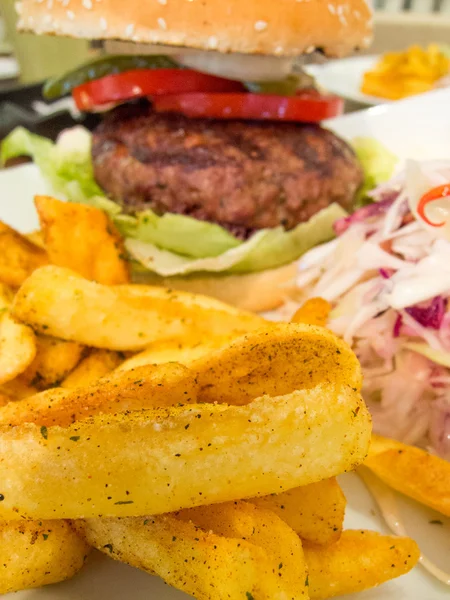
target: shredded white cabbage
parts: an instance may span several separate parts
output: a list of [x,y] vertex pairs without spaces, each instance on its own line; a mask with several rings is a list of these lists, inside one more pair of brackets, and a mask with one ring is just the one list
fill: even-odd
[[305,254],[299,261],[298,285],[307,297],[322,296],[333,304],[330,327],[352,345],[361,362],[365,378],[363,392],[373,414],[375,430],[381,434],[423,446],[450,460],[450,311],[450,195],[429,203],[425,209],[426,218],[433,223],[445,222],[438,228],[424,221],[418,210],[420,200],[425,193],[438,186],[450,184],[450,161],[411,162],[389,182],[383,183],[369,194],[376,201],[335,224],[338,238]]

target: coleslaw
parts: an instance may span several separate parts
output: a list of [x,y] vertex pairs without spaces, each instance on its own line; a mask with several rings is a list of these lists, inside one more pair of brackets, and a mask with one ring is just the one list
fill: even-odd
[[378,186],[368,194],[374,202],[335,222],[336,239],[311,250],[300,259],[297,284],[308,297],[320,296],[331,302],[330,328],[352,345],[362,365],[364,376],[363,395],[371,410],[374,421],[374,430],[382,435],[421,446],[450,461],[450,160],[418,163],[411,161],[389,181]]

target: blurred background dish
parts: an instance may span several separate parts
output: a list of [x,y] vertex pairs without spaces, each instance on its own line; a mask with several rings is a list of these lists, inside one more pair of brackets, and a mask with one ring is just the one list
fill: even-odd
[[378,97],[370,96],[361,92],[361,83],[364,77],[364,73],[374,68],[380,57],[370,55],[368,56],[358,56],[342,59],[331,60],[321,64],[312,64],[305,67],[307,73],[314,77],[318,86],[336,94],[344,98],[365,106],[374,105],[386,102],[386,100]]

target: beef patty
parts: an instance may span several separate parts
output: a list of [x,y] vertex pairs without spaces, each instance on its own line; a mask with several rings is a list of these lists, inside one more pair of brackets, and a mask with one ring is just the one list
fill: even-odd
[[160,215],[169,212],[183,214],[222,225],[240,237],[245,237],[254,230],[282,225],[288,229],[308,219],[315,213],[336,201],[348,210],[363,179],[362,169],[349,145],[321,126],[310,124],[277,123],[205,120],[195,120],[172,114],[155,114],[149,105],[130,105],[120,107],[109,113],[94,132],[93,143],[94,172],[98,183],[110,196],[122,204],[126,213],[150,208]]

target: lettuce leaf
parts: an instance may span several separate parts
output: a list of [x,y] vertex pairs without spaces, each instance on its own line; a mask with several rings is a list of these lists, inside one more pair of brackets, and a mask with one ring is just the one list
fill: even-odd
[[61,133],[56,143],[21,128],[15,129],[2,143],[0,157],[2,162],[23,155],[31,156],[44,177],[49,181],[57,197],[94,206],[107,212],[125,238],[128,250],[132,256],[150,270],[164,276],[204,271],[213,272],[251,272],[277,267],[295,260],[312,247],[334,237],[332,223],[347,213],[336,204],[320,212],[309,221],[287,232],[281,227],[259,231],[244,243],[218,225],[171,213],[160,216],[149,210],[133,215],[123,214],[120,205],[107,198],[95,181],[91,156],[92,135],[87,129],[78,126]]
[[376,139],[367,137],[358,137],[352,140],[352,146],[363,168],[365,179],[363,184],[358,192],[358,196],[356,200],[356,208],[367,203],[367,193],[379,184],[389,180],[391,178],[398,160],[398,158]]
[[145,243],[149,243],[174,253],[193,258],[199,258],[215,257],[234,248],[238,247],[243,243],[225,229],[217,225],[182,215],[168,213],[162,216],[158,216],[151,209],[139,213],[134,217],[126,215],[118,216],[115,220],[117,226],[124,237],[132,238]]
[[312,247],[326,241],[334,237],[333,224],[338,218],[346,215],[345,211],[336,203],[314,215],[307,223],[302,223],[292,230],[287,232],[281,227],[259,231],[247,241],[215,257],[196,258],[190,258],[159,248],[155,245],[138,239],[127,238],[125,244],[128,251],[133,258],[148,269],[161,276],[185,275],[202,271],[215,272],[241,273],[258,271],[277,267],[295,260]]

